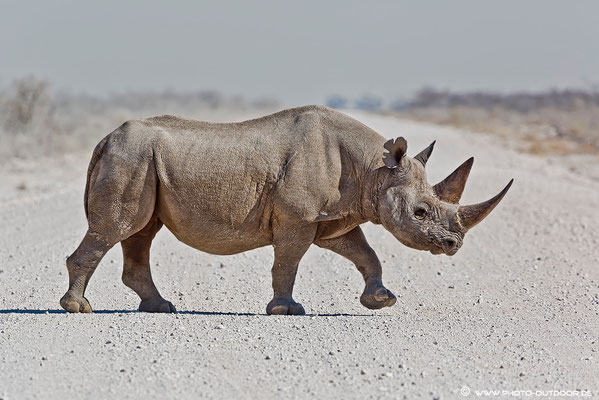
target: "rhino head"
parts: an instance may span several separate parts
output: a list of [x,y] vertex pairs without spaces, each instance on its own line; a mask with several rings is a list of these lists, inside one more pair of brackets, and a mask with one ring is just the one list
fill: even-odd
[[404,244],[412,248],[429,251],[434,254],[454,255],[461,247],[465,233],[481,221],[493,210],[506,194],[512,184],[513,178],[502,191],[494,197],[484,202],[473,205],[458,205],[474,160],[473,158],[468,159],[446,178],[434,186],[428,185],[425,168],[427,161],[433,150],[434,142],[413,158],[406,156],[407,142],[402,136],[395,140],[391,139],[384,144],[386,151],[383,155],[384,166],[381,170],[383,177],[377,192],[376,204],[378,208],[378,216],[382,225]]

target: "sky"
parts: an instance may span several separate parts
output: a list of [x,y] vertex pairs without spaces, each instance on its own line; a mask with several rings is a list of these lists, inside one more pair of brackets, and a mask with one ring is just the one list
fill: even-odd
[[333,93],[353,98],[367,94],[379,96],[388,101],[410,95],[425,86],[451,90],[536,91],[552,88],[587,87],[599,84],[599,1],[508,0],[496,1],[467,0],[437,1],[195,1],[107,0],[96,2],[68,0],[40,1],[0,1],[0,86],[8,85],[13,79],[31,74],[49,81],[57,89],[96,95],[137,91],[179,90],[184,91],[215,90],[227,95],[239,95],[252,99],[271,97],[290,105],[322,103]]

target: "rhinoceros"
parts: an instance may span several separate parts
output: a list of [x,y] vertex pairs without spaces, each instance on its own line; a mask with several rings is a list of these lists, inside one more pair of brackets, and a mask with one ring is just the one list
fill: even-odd
[[201,251],[222,255],[234,254],[269,245],[274,247],[272,274],[273,299],[267,304],[266,314],[305,314],[304,307],[291,296],[300,259],[312,244],[333,251],[353,262],[365,280],[365,288],[360,298],[361,304],[372,310],[394,305],[397,297],[383,285],[381,264],[359,226],[367,221],[382,225],[404,245],[436,254],[454,255],[462,245],[465,233],[488,215],[506,194],[513,180],[495,197],[475,205],[458,205],[474,160],[470,158],[434,187],[427,183],[425,167],[435,142],[412,158],[406,155],[407,143],[403,137],[388,141],[373,130],[343,113],[321,106],[305,106],[238,123],[213,123],[190,120],[168,115],[126,122],[99,142],[94,151],[88,168],[84,199],[88,229],[80,245],[66,261],[70,287],[59,303],[69,312],[92,312],[90,304],[84,296],[89,280],[101,259],[112,246],[121,242],[124,261],[122,282],[140,296],[139,311],[175,313],[175,306],[161,296],[152,279],[149,259],[152,240],[164,224],[182,242]]

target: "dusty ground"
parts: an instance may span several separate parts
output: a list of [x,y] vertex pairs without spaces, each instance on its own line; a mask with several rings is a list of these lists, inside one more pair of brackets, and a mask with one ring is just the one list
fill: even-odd
[[163,398],[462,398],[461,388],[470,387],[470,397],[477,397],[475,390],[590,390],[599,397],[599,181],[574,159],[567,163],[514,152],[492,138],[434,126],[363,114],[357,117],[387,137],[406,136],[412,156],[433,139],[439,140],[428,166],[430,181],[437,182],[472,154],[476,160],[463,201],[483,201],[498,192],[512,176],[516,181],[510,192],[489,218],[467,235],[463,248],[452,258],[407,249],[381,228],[367,224],[365,233],[384,264],[384,283],[400,297],[395,307],[375,312],[363,308],[357,299],[363,288],[360,275],[348,261],[318,248],[311,249],[301,264],[294,295],[310,314],[302,317],[279,317],[263,315],[270,296],[271,247],[225,258],[204,254],[179,243],[165,228],[159,233],[152,254],[153,272],[160,291],[181,311],[176,315],[153,315],[136,312],[138,297],[120,282],[121,252],[116,246],[100,264],[86,294],[96,312],[91,315],[68,315],[57,304],[67,285],[65,258],[75,249],[86,228],[82,199],[88,155],[26,163],[5,163],[0,172],[0,398]]

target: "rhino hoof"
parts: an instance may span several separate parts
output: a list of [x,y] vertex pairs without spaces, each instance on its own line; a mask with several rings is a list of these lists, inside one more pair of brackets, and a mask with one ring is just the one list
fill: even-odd
[[78,297],[68,292],[60,299],[60,305],[67,311],[71,313],[91,313],[92,309],[88,301],[85,297]]
[[173,304],[169,301],[168,301],[161,298],[157,300],[152,300],[142,301],[139,306],[138,310],[142,312],[161,313],[177,313],[176,309]]
[[393,306],[396,302],[396,298],[394,294],[390,291],[383,287],[379,287],[373,292],[364,291],[360,298],[360,301],[362,305],[370,309],[380,309],[384,307],[389,307]]
[[272,299],[267,306],[266,313],[269,315],[305,315],[305,309],[301,304],[291,300]]

